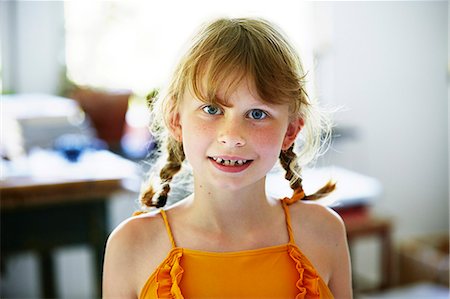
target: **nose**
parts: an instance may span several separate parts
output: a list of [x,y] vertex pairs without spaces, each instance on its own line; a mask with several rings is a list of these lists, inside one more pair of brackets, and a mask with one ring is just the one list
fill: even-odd
[[225,121],[219,129],[218,136],[218,142],[228,147],[243,147],[246,143],[246,139],[244,136],[245,127],[240,124],[238,120],[232,119]]

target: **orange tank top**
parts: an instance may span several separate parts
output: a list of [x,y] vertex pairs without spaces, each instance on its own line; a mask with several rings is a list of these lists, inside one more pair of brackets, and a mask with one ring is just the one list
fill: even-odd
[[302,253],[295,243],[293,234],[288,206],[290,200],[286,199],[281,202],[285,212],[289,240],[287,244],[259,249],[234,252],[207,252],[177,247],[165,211],[161,209],[161,214],[173,247],[165,259],[157,268],[149,278],[142,289],[139,298],[172,298],[176,299],[187,298],[326,298],[334,298],[331,292],[308,259]]

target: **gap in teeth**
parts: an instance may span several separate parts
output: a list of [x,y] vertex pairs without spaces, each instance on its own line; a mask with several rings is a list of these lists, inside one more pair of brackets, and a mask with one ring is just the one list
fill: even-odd
[[221,164],[226,166],[243,165],[249,161],[247,160],[225,160],[221,158],[213,157],[212,159]]

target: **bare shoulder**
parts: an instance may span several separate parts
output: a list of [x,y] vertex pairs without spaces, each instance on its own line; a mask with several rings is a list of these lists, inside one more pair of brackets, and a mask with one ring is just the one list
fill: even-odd
[[343,220],[336,212],[329,208],[320,204],[312,202],[298,202],[290,206],[290,212],[292,220],[292,225],[296,242],[299,247],[312,263],[322,278],[328,285],[330,289],[336,298],[351,298],[352,296],[350,259],[349,254],[345,226]]
[[290,206],[291,217],[293,218],[293,225],[299,226],[298,229],[304,232],[306,230],[311,233],[323,236],[327,236],[327,238],[320,238],[320,240],[329,241],[342,241],[345,236],[345,226],[341,217],[334,211],[330,208],[315,202],[304,202],[300,201],[295,204]]
[[156,242],[165,230],[164,228],[164,224],[159,213],[157,212],[150,212],[136,216],[131,217],[125,220],[113,230],[108,239],[107,244],[107,249],[116,250],[114,249],[123,250],[129,250],[128,252],[134,252],[142,249],[142,247],[150,247],[158,245]]
[[110,235],[107,242],[104,262],[103,285],[103,293],[104,297],[112,297],[135,298],[138,296],[141,288],[147,279],[165,257],[170,248],[170,241],[167,236],[163,220],[158,212],[152,212],[132,217],[122,222]]

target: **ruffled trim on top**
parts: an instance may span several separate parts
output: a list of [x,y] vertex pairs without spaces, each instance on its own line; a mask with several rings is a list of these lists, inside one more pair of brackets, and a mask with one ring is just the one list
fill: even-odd
[[[160,266],[155,274],[156,292],[158,298],[171,299],[184,299],[180,288],[180,284],[184,271],[180,264],[180,261],[183,255],[183,248],[173,248],[166,259]],[[294,299],[307,299],[326,298],[323,296],[333,298],[332,294],[328,292],[321,294],[321,278],[306,256],[303,255],[300,250],[295,244],[289,243],[287,247],[288,254],[295,263],[295,266],[299,276],[296,285],[299,291],[299,292]],[[145,287],[141,295],[146,292]]]
[[293,244],[289,244],[288,250],[290,257],[294,260],[296,264],[296,268],[299,274],[299,278],[296,285],[300,292],[295,298],[297,299],[301,299],[305,298],[309,299],[316,298],[320,298],[319,283],[320,277],[317,273],[315,269],[309,261],[300,251],[297,246]]
[[158,298],[165,298],[182,299],[184,298],[181,292],[179,285],[183,275],[184,271],[180,264],[180,260],[184,252],[179,248],[173,248],[169,255],[165,261],[158,270],[155,278],[157,286],[157,292]]

